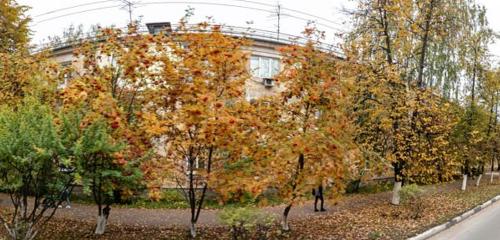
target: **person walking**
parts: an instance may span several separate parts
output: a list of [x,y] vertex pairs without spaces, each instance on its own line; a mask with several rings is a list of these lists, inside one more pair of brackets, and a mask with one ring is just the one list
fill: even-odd
[[[70,197],[71,193],[69,189],[65,189],[62,194],[61,198],[65,201],[65,208],[71,208],[71,206]],[[59,208],[62,208],[62,205],[59,205]]]
[[[63,200],[64,202],[65,200],[65,208],[71,208],[71,204],[70,199],[73,187],[74,186],[70,186],[69,188],[64,189],[61,195],[60,196],[61,204]],[[75,169],[75,167],[70,167],[63,164],[60,164],[59,167],[59,171],[62,173],[70,175],[70,174],[74,173]],[[57,207],[62,208],[62,204]]]
[[[321,211],[322,212],[326,211],[326,209],[324,207],[323,187],[323,186],[321,183],[318,187],[313,189],[313,195],[315,196],[314,209],[315,212]],[[318,199],[320,202],[320,210],[318,210],[317,206],[318,202]]]

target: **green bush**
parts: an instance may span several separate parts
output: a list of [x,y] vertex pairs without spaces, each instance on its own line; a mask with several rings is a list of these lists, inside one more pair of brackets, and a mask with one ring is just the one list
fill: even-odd
[[356,181],[351,181],[346,184],[346,188],[345,191],[347,194],[362,193],[376,193],[388,191],[392,189],[392,185],[394,184],[389,181],[370,181],[366,182]]
[[261,210],[254,208],[246,207],[241,208],[226,208],[221,211],[218,216],[221,222],[226,226],[230,227],[233,240],[240,239],[267,239],[271,227],[275,222],[275,216],[269,213],[262,212]]
[[372,240],[376,240],[381,238],[382,236],[382,234],[378,231],[372,231],[374,232],[370,232],[368,236],[369,239]]
[[424,192],[423,189],[416,184],[409,184],[411,185],[406,185],[402,187],[400,192],[401,202],[405,205],[409,207],[411,212],[411,214],[410,212],[411,218],[415,219],[420,218],[423,211],[423,198],[422,196]]
[[167,189],[162,192],[162,200],[170,202],[181,202],[185,201],[185,199],[181,192],[179,190],[175,189]]
[[411,185],[406,185],[401,188],[400,196],[403,203],[407,203],[412,201],[415,199],[420,197],[420,196],[423,192],[422,188],[420,187],[416,184],[409,184]]

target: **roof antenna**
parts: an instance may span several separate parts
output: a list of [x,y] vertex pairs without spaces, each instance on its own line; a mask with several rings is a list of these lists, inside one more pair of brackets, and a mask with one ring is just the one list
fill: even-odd
[[283,15],[282,12],[282,6],[278,1],[276,7],[274,10],[273,14],[270,16],[268,16],[272,18],[276,17],[277,19],[277,25],[275,25],[277,28],[277,34],[276,38],[278,42],[280,40],[281,24],[281,19]]
[[277,39],[279,42],[280,38],[280,30],[281,14],[281,5],[278,1],[277,6],[276,12],[277,18]]
[[121,8],[127,11],[129,15],[129,24],[132,24],[133,20],[133,10],[136,6],[135,5],[139,2],[135,2],[128,0],[118,0],[124,4],[125,5]]

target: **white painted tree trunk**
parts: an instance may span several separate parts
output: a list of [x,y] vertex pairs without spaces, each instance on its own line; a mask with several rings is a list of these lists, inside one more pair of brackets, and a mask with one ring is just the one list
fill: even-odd
[[494,183],[493,182],[493,176],[494,172],[492,171],[491,170],[490,180],[490,184]]
[[29,240],[34,240],[37,235],[38,231],[35,231],[33,228],[33,227],[32,223],[30,223],[24,239]]
[[289,231],[290,229],[288,221],[288,216],[284,214],[283,213],[282,228],[285,231]]
[[190,229],[190,234],[193,239],[195,239],[197,234],[196,231],[196,227],[194,222],[191,222]]
[[100,235],[104,234],[106,228],[107,222],[107,218],[103,215],[101,215],[97,217],[97,224],[95,232],[95,234]]
[[395,205],[399,205],[400,201],[400,192],[402,184],[402,182],[400,181],[396,181],[394,184],[392,198],[391,203]]
[[468,178],[467,174],[464,174],[463,176],[463,180],[461,190],[464,191],[466,190],[467,182],[467,176]]
[[28,240],[33,240],[37,236],[38,230],[35,230],[32,223],[21,223],[16,219],[13,227],[9,226],[6,222],[4,222],[4,226],[7,231],[7,232],[10,237],[10,239],[15,239],[15,240],[19,239]]
[[476,187],[478,187],[480,183],[481,179],[483,175],[481,174],[480,174],[476,182]]

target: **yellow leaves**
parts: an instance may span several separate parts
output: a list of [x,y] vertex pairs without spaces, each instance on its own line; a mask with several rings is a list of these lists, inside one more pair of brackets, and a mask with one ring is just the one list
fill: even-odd
[[162,198],[160,189],[149,189],[148,191],[148,195],[149,199],[151,199],[153,201],[160,201],[161,199]]
[[153,125],[146,129],[146,132],[151,135],[154,136],[160,136],[166,131],[166,127],[161,126],[157,124],[158,125]]
[[164,122],[159,120],[155,114],[148,112],[144,112],[146,113],[141,114],[141,121],[146,133],[151,137],[158,137],[165,133],[167,129],[164,125]]
[[86,101],[88,95],[87,92],[83,91],[79,93],[78,96],[78,101]]

